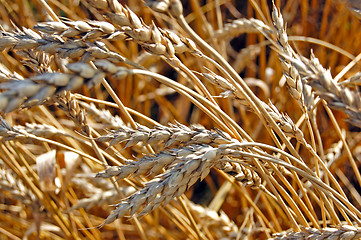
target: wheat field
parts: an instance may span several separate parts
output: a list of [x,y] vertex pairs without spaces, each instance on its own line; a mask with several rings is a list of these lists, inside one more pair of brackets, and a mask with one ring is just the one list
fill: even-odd
[[0,0],[0,239],[139,239],[202,240],[233,239],[361,239],[361,175],[359,170],[361,158],[361,64],[361,2],[357,0],[274,0],[182,0]]

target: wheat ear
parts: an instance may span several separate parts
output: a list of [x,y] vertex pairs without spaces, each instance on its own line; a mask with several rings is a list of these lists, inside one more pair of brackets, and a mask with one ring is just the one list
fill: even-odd
[[223,28],[216,31],[215,30],[214,37],[215,37],[219,39],[222,38],[233,37],[241,34],[248,33],[259,33],[260,31],[264,32],[268,34],[272,32],[271,28],[263,22],[260,20],[252,18],[248,19],[244,18],[240,18],[240,19],[235,20],[230,23],[225,24]]
[[29,204],[30,206],[34,207],[39,204],[39,202],[34,194],[25,186],[21,180],[16,178],[11,172],[11,170],[7,169],[0,168],[0,183],[1,189],[5,192],[9,192],[13,197],[19,201],[20,201],[25,204]]
[[179,146],[181,144],[187,145],[196,144],[208,144],[213,146],[220,144],[230,143],[230,138],[226,133],[219,131],[209,131],[203,128],[196,126],[187,127],[187,126],[178,123],[176,124],[172,124],[168,127],[159,125],[152,129],[146,127],[138,124],[138,128],[134,130],[126,127],[125,126],[116,130],[111,130],[109,134],[96,139],[101,142],[110,141],[110,145],[113,145],[117,143],[126,142],[126,147],[132,146],[140,142],[153,145],[157,144],[164,143],[165,147],[175,146]]
[[6,90],[0,94],[0,111],[5,112],[10,112],[20,107],[29,107],[43,103],[48,98],[65,90],[70,90],[77,89],[84,85],[90,88],[100,83],[104,78],[105,74],[92,68],[90,65],[82,63],[73,63],[67,65],[67,69],[73,73],[46,73],[37,75],[29,79],[19,80],[15,80],[0,84],[0,88]]
[[[280,60],[284,71],[284,75],[286,79],[286,82],[289,88],[289,92],[294,99],[296,99],[302,109],[306,108],[309,110],[313,107],[314,103],[314,97],[310,87],[306,83],[305,76],[300,74],[299,70],[294,62],[289,59],[299,59],[299,58],[288,43],[288,38],[284,22],[282,15],[274,5],[273,6],[272,18],[277,40],[277,45],[282,53],[280,56]],[[267,33],[263,32],[267,37],[269,36]]]
[[343,225],[337,228],[331,228],[331,227],[319,229],[311,228],[306,228],[300,232],[290,232],[275,234],[273,240],[288,240],[286,239],[301,240],[311,239],[320,240],[324,239],[345,240],[353,240],[360,239],[361,235],[361,230],[360,228],[348,225]]
[[[144,188],[127,198],[117,205],[117,208],[107,218],[104,223],[105,224],[111,223],[115,220],[124,216],[129,212],[131,216],[136,215],[141,216],[153,210],[163,204],[169,203],[172,199],[181,195],[199,179],[204,179],[208,174],[210,170],[222,156],[222,152],[209,146],[204,146],[199,150],[182,158],[180,158],[181,162],[174,164],[172,168],[146,184]],[[141,207],[145,205],[145,207],[140,211]],[[139,212],[138,215],[134,213]]]
[[57,54],[58,57],[63,58],[70,58],[72,59],[81,57],[85,62],[94,59],[103,59],[105,58],[111,61],[118,62],[125,62],[130,63],[126,59],[119,54],[111,51],[106,47],[104,43],[97,41],[89,42],[91,41],[82,41],[71,39],[64,40],[63,37],[56,35],[41,35],[30,29],[24,28],[23,31],[18,30],[18,32],[12,33],[10,32],[0,31],[0,51],[4,51],[5,49],[24,50],[32,49],[38,52],[45,52],[53,55]]
[[[330,71],[325,69],[320,63],[318,59],[311,53],[310,59],[299,57],[296,58],[293,50],[289,45],[287,41],[287,35],[284,28],[284,24],[282,16],[275,6],[272,15],[278,38],[278,42],[281,46],[282,52],[281,62],[285,62],[284,67],[289,69],[286,79],[306,79],[308,80],[303,82],[312,86],[312,87],[320,97],[327,101],[330,107],[345,112],[350,118],[347,120],[354,125],[361,126],[361,99],[359,91],[353,91],[335,82],[331,75]],[[297,84],[293,84],[297,91],[297,85],[301,90],[302,80],[299,85],[297,81],[292,81]],[[305,96],[309,95],[309,90],[303,92]],[[304,88],[305,91],[308,88]]]

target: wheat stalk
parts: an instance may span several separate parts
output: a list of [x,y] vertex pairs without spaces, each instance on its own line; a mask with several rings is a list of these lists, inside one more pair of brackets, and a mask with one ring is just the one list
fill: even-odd
[[[285,134],[287,136],[294,137],[302,144],[308,147],[308,143],[305,141],[303,133],[293,122],[290,117],[286,114],[281,114],[275,106],[271,102],[268,104],[262,101],[259,101],[275,122]],[[220,94],[223,97],[233,97],[240,101],[242,105],[250,107],[249,103],[245,100],[241,94],[224,78],[212,72],[208,73],[203,73],[203,76],[208,80],[217,85],[226,91]]]

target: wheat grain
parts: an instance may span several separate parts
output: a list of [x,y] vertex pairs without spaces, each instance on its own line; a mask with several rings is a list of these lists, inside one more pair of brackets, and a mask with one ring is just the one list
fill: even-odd
[[5,82],[11,79],[23,79],[23,78],[19,73],[15,72],[11,72],[6,66],[1,63],[0,64],[0,82]]
[[[229,144],[222,144],[215,148],[207,145],[193,145],[167,151],[151,156],[142,157],[139,161],[129,161],[123,166],[116,166],[110,167],[103,172],[98,173],[96,177],[111,177],[116,176],[120,179],[127,177],[131,174],[135,176],[146,173],[153,174],[158,174],[155,170],[160,171],[163,167],[167,171],[157,176],[152,180],[146,183],[144,188],[131,196],[123,200],[118,204],[116,209],[109,215],[104,224],[108,224],[116,219],[125,216],[130,210],[130,216],[141,216],[148,213],[158,207],[162,204],[166,204],[174,198],[179,196],[183,193],[199,179],[202,180],[208,175],[212,167],[218,167],[221,169],[229,170],[234,168],[238,171],[240,180],[257,189],[266,189],[260,183],[260,179],[257,173],[250,169],[234,165],[226,164],[229,162],[243,163],[247,165],[247,162],[252,163],[250,158],[254,157],[289,167],[293,170],[298,169],[266,153],[265,157],[256,153],[249,153],[250,148],[245,145],[234,140],[234,142]],[[308,167],[297,160],[307,171],[312,172]]]
[[15,139],[18,139],[24,137],[24,135],[21,131],[21,129],[17,130],[13,128],[0,116],[0,135],[2,138],[2,140],[7,141]]
[[150,7],[152,10],[157,12],[164,13],[168,12],[171,6],[170,7],[171,2],[174,2],[171,0],[146,0],[146,6]]
[[331,145],[329,149],[328,148],[325,154],[325,161],[326,161],[328,166],[330,166],[340,157],[343,146],[343,144],[342,140],[339,140],[339,141]]
[[51,59],[49,55],[43,52],[36,52],[32,50],[20,50],[15,52],[24,59],[21,62],[25,65],[29,67],[37,73],[47,72],[51,72],[52,71],[50,66],[51,62]]
[[147,6],[149,6],[153,10],[157,12],[164,13],[168,12],[172,14],[171,15],[176,17],[181,15],[183,11],[183,7],[181,2],[176,0],[147,0],[146,2]]
[[357,86],[361,85],[361,72],[358,72],[351,77],[346,80],[339,83],[339,84],[348,86],[352,87],[350,86]]

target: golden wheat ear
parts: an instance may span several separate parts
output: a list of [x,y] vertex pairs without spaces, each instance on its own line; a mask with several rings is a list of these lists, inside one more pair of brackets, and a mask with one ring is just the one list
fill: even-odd
[[247,0],[209,1],[186,0],[74,0],[70,1],[18,0],[1,0],[0,6],[0,239],[91,239],[191,240],[286,239],[360,239],[361,213],[361,186],[360,161],[361,157],[360,30],[360,1],[292,0],[263,1]]

